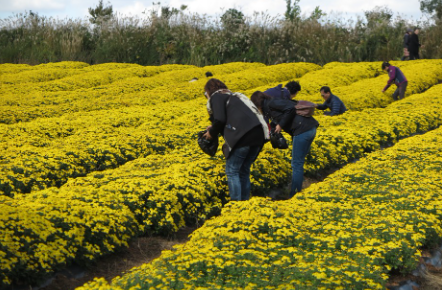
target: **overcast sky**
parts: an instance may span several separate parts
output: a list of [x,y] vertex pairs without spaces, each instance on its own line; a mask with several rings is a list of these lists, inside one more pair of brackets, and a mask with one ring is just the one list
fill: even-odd
[[[394,12],[394,15],[416,21],[422,18],[418,0],[389,0],[391,1],[379,0],[360,1],[354,0],[301,0],[300,3],[302,13],[309,15],[317,5],[325,12],[330,15],[337,17],[349,18],[358,15],[363,16],[364,11],[371,10],[377,6],[386,6]],[[8,18],[16,13],[21,13],[32,10],[42,16],[61,18],[86,18],[88,15],[88,7],[94,7],[98,4],[99,0],[0,0],[0,19]],[[204,0],[162,0],[161,5],[179,8],[182,5],[188,5],[187,11],[214,16],[218,16],[222,14],[223,9],[235,8],[242,11],[246,15],[251,16],[254,11],[265,12],[273,16],[283,15],[286,8],[286,0],[220,0],[216,1]],[[105,5],[109,3],[113,6],[114,11],[122,15],[140,15],[144,11],[152,9],[154,0],[104,0]]]

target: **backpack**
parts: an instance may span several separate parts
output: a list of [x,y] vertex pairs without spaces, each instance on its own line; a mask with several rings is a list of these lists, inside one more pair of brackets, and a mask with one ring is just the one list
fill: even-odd
[[[298,115],[305,117],[311,117],[314,113],[315,108],[315,104],[309,101],[305,101],[301,100],[297,102],[297,105],[295,105],[296,113]],[[281,89],[281,99],[283,99],[283,89]]]
[[309,101],[305,101],[302,100],[298,101],[297,105],[295,105],[296,113],[296,114],[305,117],[310,117],[314,114],[315,108],[315,104]]

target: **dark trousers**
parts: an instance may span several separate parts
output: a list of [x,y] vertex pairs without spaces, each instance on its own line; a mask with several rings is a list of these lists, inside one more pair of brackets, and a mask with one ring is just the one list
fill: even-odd
[[405,94],[406,89],[408,84],[408,82],[403,82],[405,83],[400,84],[395,91],[392,96],[394,100],[398,100],[398,95],[399,97],[399,99],[403,99]]
[[408,59],[413,60],[420,59],[419,54],[418,52],[410,52],[410,58]]

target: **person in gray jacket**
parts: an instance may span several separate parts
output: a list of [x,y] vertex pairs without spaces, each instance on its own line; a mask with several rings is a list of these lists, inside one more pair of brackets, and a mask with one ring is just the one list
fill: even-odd
[[322,110],[330,109],[330,111],[329,112],[325,112],[324,115],[333,116],[342,114],[347,111],[347,109],[343,102],[336,96],[332,94],[330,88],[327,86],[323,86],[320,90],[321,95],[325,101],[323,104],[315,104],[315,108]]
[[408,28],[406,31],[406,32],[403,39],[403,57],[401,59],[402,61],[407,60],[409,59],[410,55],[408,47],[410,36],[412,33],[412,29]]

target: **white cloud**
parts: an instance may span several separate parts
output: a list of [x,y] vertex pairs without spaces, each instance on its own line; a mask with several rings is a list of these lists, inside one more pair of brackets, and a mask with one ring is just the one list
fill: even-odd
[[23,12],[31,10],[35,11],[42,10],[47,10],[45,11],[54,10],[61,10],[67,5],[62,2],[64,1],[54,0],[16,0],[12,1],[2,0],[0,3],[0,10],[5,12],[9,11],[14,12]]
[[[152,9],[152,3],[160,1],[161,5],[179,8],[183,5],[188,5],[187,11],[192,13],[205,14],[212,16],[218,16],[231,7],[242,11],[245,15],[252,16],[254,12],[265,12],[273,16],[281,16],[285,13],[286,7],[286,0],[222,0],[218,1],[198,0],[103,0],[106,6],[109,2],[113,7],[115,12],[122,15],[136,15],[141,16],[143,11]],[[303,14],[308,15],[318,6],[329,15],[335,13],[353,16],[356,15],[363,15],[364,11],[371,10],[376,6],[388,6],[396,15],[400,14],[407,17],[412,17],[417,19],[421,16],[419,2],[415,0],[391,0],[387,2],[383,0],[357,1],[350,0],[301,0],[299,4]],[[88,8],[97,6],[99,0],[66,0],[0,0],[0,18],[5,18],[15,13],[19,13],[31,10],[45,16],[81,18],[88,16]]]
[[152,5],[146,5],[142,2],[138,1],[136,1],[128,5],[119,4],[119,6],[113,6],[113,8],[114,12],[118,12],[118,13],[123,15],[142,16],[143,12],[150,10],[152,7]]

